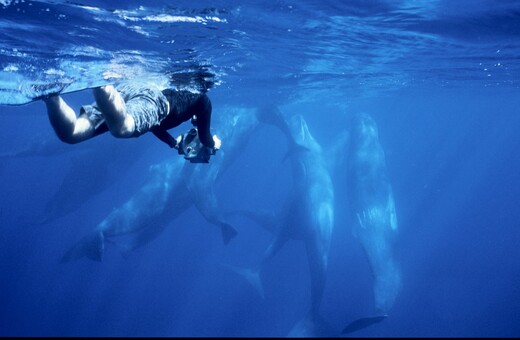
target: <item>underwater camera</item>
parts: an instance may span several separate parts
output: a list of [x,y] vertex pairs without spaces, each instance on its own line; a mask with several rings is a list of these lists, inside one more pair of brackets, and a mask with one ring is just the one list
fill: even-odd
[[179,148],[179,154],[183,154],[185,159],[188,160],[192,163],[209,163],[210,155],[214,154],[213,150],[203,145],[200,140],[198,134],[198,130],[195,128],[191,128],[188,132],[184,134],[180,143]]

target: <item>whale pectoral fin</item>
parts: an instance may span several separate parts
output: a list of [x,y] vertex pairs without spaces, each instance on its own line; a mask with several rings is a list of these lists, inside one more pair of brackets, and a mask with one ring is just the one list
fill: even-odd
[[227,245],[230,241],[232,239],[237,236],[238,232],[234,227],[227,223],[222,223],[221,226],[222,235],[224,244]]
[[364,211],[362,213],[362,217],[359,212],[356,214],[358,222],[361,228],[365,229],[366,227],[365,223],[366,215]]
[[387,315],[380,315],[382,316],[368,317],[362,318],[355,320],[349,324],[343,329],[342,334],[345,334],[354,332],[380,322],[387,318]]
[[84,237],[75,245],[63,256],[60,262],[64,263],[79,259],[83,257],[86,257],[97,262],[101,262],[102,260],[104,249],[104,237],[102,232],[95,232],[94,234],[88,235]]
[[251,269],[247,268],[242,268],[226,264],[221,264],[224,266],[230,269],[244,278],[249,282],[261,297],[263,300],[264,298],[264,291],[262,282],[258,271],[255,271]]

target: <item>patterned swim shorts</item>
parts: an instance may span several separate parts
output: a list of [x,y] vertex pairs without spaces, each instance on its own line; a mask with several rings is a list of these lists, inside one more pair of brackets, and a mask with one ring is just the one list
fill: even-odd
[[[135,131],[132,137],[137,137],[149,131],[160,123],[168,114],[168,108],[167,99],[159,88],[148,86],[147,87],[133,83],[125,83],[116,87],[124,99],[126,107],[126,112],[134,118],[135,124]],[[81,114],[86,113],[96,130],[105,120],[95,102],[90,105],[85,105],[81,107]]]

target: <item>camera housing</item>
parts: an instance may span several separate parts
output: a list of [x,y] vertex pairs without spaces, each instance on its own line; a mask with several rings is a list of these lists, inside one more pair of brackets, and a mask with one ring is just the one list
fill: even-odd
[[196,128],[192,128],[185,134],[184,134],[181,142],[179,146],[179,153],[184,155],[184,158],[192,163],[208,163],[211,155],[210,148],[203,145],[199,138],[198,134],[198,130]]

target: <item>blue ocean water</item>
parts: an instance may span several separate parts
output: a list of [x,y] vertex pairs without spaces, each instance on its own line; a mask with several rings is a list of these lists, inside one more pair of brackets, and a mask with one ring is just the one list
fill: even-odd
[[[230,111],[275,104],[286,117],[302,115],[328,162],[339,158],[333,146],[355,113],[367,113],[376,121],[395,202],[398,231],[395,249],[402,285],[384,321],[343,336],[393,337],[403,336],[519,337],[520,279],[520,209],[519,103],[520,5],[517,1],[380,0],[358,1],[126,1],[121,4],[105,1],[4,1],[0,1],[0,115],[2,121],[0,179],[0,336],[135,336],[256,337],[287,336],[310,309],[311,293],[307,250],[300,240],[289,240],[261,272],[265,297],[227,266],[256,267],[273,235],[251,220],[236,216],[228,218],[239,234],[224,246],[219,229],[207,221],[193,204],[183,210],[167,206],[175,215],[143,221],[143,229],[155,231],[149,240],[130,252],[127,243],[107,238],[102,263],[85,258],[61,264],[64,254],[143,188],[153,177],[150,167],[180,158],[151,135],[120,141],[107,134],[78,145],[63,145],[53,133],[43,103],[33,98],[59,90],[74,109],[94,101],[90,87],[127,80],[150,82],[194,91],[209,90],[215,121]],[[355,235],[356,216],[349,213],[350,165],[341,162],[332,179],[335,193],[334,220],[320,314],[338,333],[353,320],[374,315],[373,268],[368,263],[365,248]],[[288,147],[283,135],[271,126],[262,126],[241,146],[229,168],[215,182],[214,191],[223,212],[240,209],[278,211],[292,191],[293,174],[286,158]],[[176,204],[189,199],[184,192],[173,190]],[[226,138],[222,150],[211,162],[225,155]],[[351,156],[352,148],[344,147],[342,155]],[[187,125],[174,131],[182,134]]]

